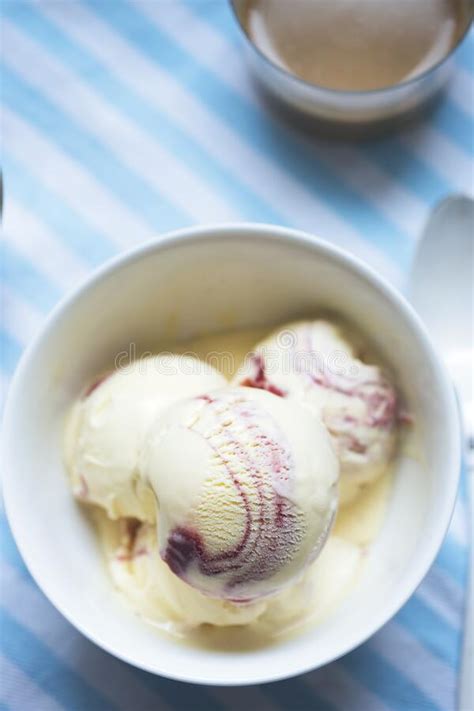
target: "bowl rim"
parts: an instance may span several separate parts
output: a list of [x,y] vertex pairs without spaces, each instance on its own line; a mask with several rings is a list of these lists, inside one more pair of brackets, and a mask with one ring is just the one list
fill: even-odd
[[[444,540],[454,509],[460,475],[461,453],[460,421],[454,390],[444,365],[439,359],[421,320],[404,296],[355,255],[322,239],[300,230],[264,223],[232,222],[186,227],[164,233],[117,255],[92,272],[81,284],[64,296],[47,317],[39,332],[24,352],[13,376],[5,406],[0,450],[5,463],[2,474],[2,482],[6,514],[15,542],[30,573],[38,586],[61,615],[89,640],[117,658],[145,671],[177,681],[218,686],[240,686],[278,681],[309,672],[332,662],[352,651],[366,641],[393,617],[415,592],[429,570]],[[268,671],[253,674],[248,678],[235,678],[231,675],[217,679],[202,673],[196,676],[184,670],[163,668],[159,659],[157,664],[147,664],[117,651],[84,623],[76,623],[73,614],[61,604],[57,604],[47,576],[30,557],[21,529],[17,527],[10,499],[10,483],[7,442],[13,434],[10,421],[16,400],[21,396],[23,375],[28,369],[37,349],[49,336],[59,318],[90,289],[115,271],[142,259],[153,253],[202,241],[218,241],[234,239],[266,240],[307,249],[314,253],[322,253],[363,278],[386,297],[403,316],[428,352],[442,396],[447,429],[446,440],[450,446],[442,509],[430,540],[424,543],[424,547],[392,604],[382,610],[363,634],[353,639],[323,662],[316,665],[309,660],[290,663],[284,673]]]

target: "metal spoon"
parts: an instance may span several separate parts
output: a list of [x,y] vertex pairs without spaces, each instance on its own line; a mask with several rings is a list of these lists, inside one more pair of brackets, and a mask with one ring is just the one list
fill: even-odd
[[466,196],[452,196],[441,201],[433,211],[420,241],[409,281],[408,296],[425,323],[435,344],[450,370],[457,392],[467,437],[467,447],[468,485],[471,517],[470,566],[470,580],[466,608],[463,653],[459,691],[459,710],[466,711],[474,709],[473,665],[473,603],[472,596],[474,589],[473,539],[474,513],[473,492],[474,412],[473,373],[474,352],[473,343],[474,315],[474,201]]

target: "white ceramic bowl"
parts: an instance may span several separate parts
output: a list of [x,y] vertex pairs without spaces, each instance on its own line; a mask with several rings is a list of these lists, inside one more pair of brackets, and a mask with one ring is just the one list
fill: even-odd
[[[23,356],[12,385],[5,415],[3,459],[6,509],[19,549],[38,584],[61,613],[91,640],[121,659],[149,671],[179,680],[212,684],[248,684],[280,679],[324,665],[356,647],[389,620],[411,595],[428,570],[440,546],[450,520],[458,484],[460,435],[453,391],[418,318],[401,296],[352,256],[308,235],[274,226],[241,224],[190,228],[161,237],[109,262],[54,310],[40,335]],[[314,314],[321,307],[333,308],[365,331],[394,370],[416,420],[420,443],[420,463],[405,459],[400,461],[384,527],[372,551],[360,584],[338,611],[320,626],[273,646],[252,651],[221,652],[182,645],[165,638],[134,616],[114,595],[94,534],[71,495],[60,454],[64,415],[86,382],[113,362],[115,355],[135,342],[138,353],[160,340],[249,325],[269,325],[305,314]]]

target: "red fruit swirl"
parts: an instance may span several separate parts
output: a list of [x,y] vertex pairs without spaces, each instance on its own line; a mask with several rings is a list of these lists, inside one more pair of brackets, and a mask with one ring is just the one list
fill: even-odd
[[[325,389],[362,400],[366,405],[366,415],[353,424],[386,429],[391,429],[396,422],[398,406],[396,391],[375,366],[368,366],[355,360],[352,364],[360,370],[352,375],[333,372],[327,363],[321,361],[317,343],[313,339],[313,329],[309,326],[305,326],[295,331],[296,341],[288,351],[286,363],[305,380]],[[253,373],[240,384],[267,390],[281,396],[288,394],[273,382],[267,372],[264,356],[258,353],[252,357]]]
[[[240,538],[218,553],[209,551],[201,533],[194,526],[186,524],[175,528],[168,535],[163,557],[173,572],[199,588],[199,576],[222,576],[221,595],[229,599],[248,599],[248,584],[268,580],[297,553],[306,532],[295,506],[284,495],[290,491],[294,474],[294,465],[289,448],[281,431],[269,414],[254,400],[231,391],[210,401],[202,400],[200,415],[189,429],[203,437],[212,452],[216,470],[210,474],[218,479],[224,477],[232,483],[244,515],[244,525]],[[216,540],[228,540],[227,532],[218,530],[225,522],[216,520]]]

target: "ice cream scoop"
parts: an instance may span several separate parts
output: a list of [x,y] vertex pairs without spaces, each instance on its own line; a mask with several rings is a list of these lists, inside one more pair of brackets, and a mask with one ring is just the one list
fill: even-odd
[[320,551],[328,535],[337,505],[338,463],[326,428],[320,420],[294,400],[287,400],[257,389],[238,387],[219,390],[174,404],[158,417],[148,432],[142,452],[141,469],[156,493],[158,501],[158,537],[161,556],[173,572],[198,590],[211,596],[236,602],[249,601],[277,592],[295,580]]
[[123,592],[140,615],[161,628],[179,633],[206,624],[221,626],[246,625],[254,622],[266,609],[266,600],[260,600],[244,605],[237,605],[223,599],[212,598],[199,592],[183,581],[173,573],[159,555],[156,529],[153,524],[133,522],[129,519],[122,519],[116,523],[105,517],[98,521],[99,530],[102,538],[109,567],[116,587]]
[[236,604],[227,600],[204,595],[174,575],[159,555],[156,529],[153,524],[141,523],[127,519],[112,521],[101,511],[97,510],[95,519],[108,566],[116,588],[121,592],[139,615],[157,627],[179,635],[194,630],[203,624],[218,627],[238,626],[244,635],[243,626],[247,626],[251,637],[266,642],[311,621],[327,616],[341,600],[355,581],[364,557],[361,547],[335,535],[331,535],[317,559],[296,583],[284,589],[277,595],[258,599],[245,604]]
[[156,415],[178,399],[221,387],[226,380],[211,366],[192,357],[167,354],[142,359],[108,374],[93,383],[75,405],[67,423],[65,442],[65,458],[75,496],[83,501],[101,506],[112,519],[127,516],[150,522],[155,520],[155,498],[148,484],[142,479],[138,466],[139,452],[145,432]]
[[394,450],[397,416],[397,395],[394,387],[378,366],[366,364],[356,357],[353,347],[344,337],[338,327],[323,320],[294,322],[284,326],[258,345],[234,378],[234,383],[266,390],[304,405],[320,416],[330,432],[341,467],[340,490],[340,503],[345,504],[352,500],[362,487],[377,478],[386,468]]

